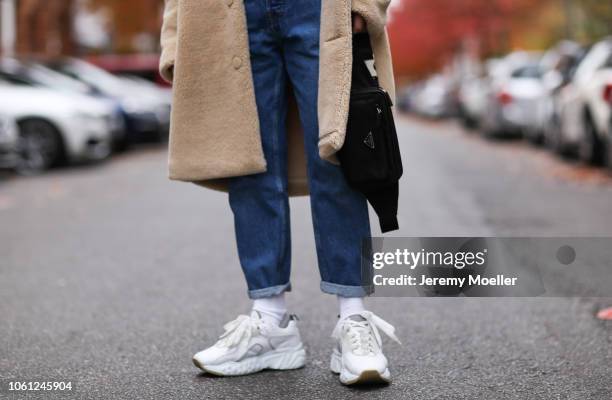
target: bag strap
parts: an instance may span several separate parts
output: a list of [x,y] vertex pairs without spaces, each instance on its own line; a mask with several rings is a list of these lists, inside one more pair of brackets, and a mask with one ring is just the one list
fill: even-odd
[[372,75],[366,64],[368,60],[374,60],[373,51],[371,46],[370,37],[367,32],[361,32],[359,33],[355,33],[352,38],[353,56],[352,90],[362,88],[379,87],[379,85],[377,77]]

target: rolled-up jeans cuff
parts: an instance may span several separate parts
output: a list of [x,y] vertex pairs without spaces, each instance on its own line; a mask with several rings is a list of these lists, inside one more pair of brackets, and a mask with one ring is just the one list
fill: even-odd
[[291,291],[291,283],[289,282],[282,285],[273,286],[265,288],[252,290],[248,290],[248,295],[250,299],[258,299],[270,297],[275,296],[287,291]]
[[322,280],[320,286],[322,292],[343,297],[364,297],[369,295],[374,292],[374,285],[360,286],[353,286],[343,285],[327,282]]

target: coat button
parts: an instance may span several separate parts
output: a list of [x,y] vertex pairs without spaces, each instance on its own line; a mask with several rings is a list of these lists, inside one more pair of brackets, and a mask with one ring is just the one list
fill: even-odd
[[234,56],[232,62],[233,66],[237,71],[242,65],[242,60],[240,57],[236,56]]
[[228,7],[231,7],[233,5],[233,1],[235,0],[226,0],[226,3]]

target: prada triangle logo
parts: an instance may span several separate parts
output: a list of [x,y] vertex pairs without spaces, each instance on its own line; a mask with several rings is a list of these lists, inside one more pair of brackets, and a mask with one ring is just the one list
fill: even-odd
[[366,146],[372,149],[375,149],[375,146],[372,132],[371,130],[365,138],[363,142]]

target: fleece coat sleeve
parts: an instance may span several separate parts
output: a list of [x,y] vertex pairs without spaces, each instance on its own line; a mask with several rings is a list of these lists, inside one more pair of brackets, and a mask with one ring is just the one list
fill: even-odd
[[386,12],[390,2],[390,0],[352,0],[352,12],[356,13],[362,16],[366,21],[369,33],[373,36],[379,36],[385,33],[386,16]]
[[395,103],[395,86],[392,63],[391,54],[388,37],[386,30],[387,12],[390,0],[352,0],[351,7],[351,11],[360,15],[365,19],[370,36],[374,53],[377,73],[378,71],[380,85],[389,93],[393,103]]
[[163,17],[163,23],[161,31],[161,47],[162,51],[161,55],[159,68],[161,76],[167,81],[171,83],[173,79],[173,71],[176,57],[177,29],[177,4],[178,0],[165,0],[165,5]]

